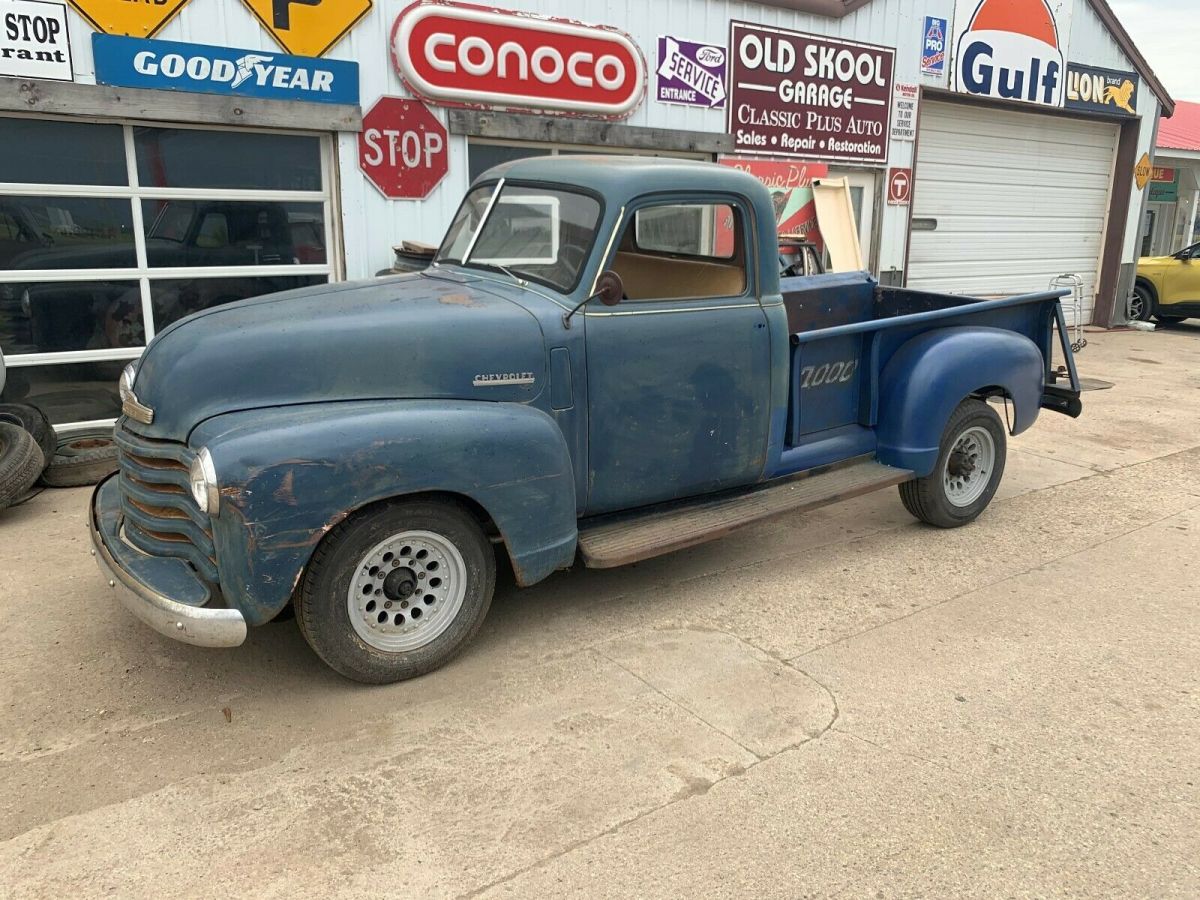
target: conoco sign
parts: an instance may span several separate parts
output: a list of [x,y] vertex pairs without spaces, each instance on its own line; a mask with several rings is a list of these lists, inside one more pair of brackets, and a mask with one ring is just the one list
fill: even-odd
[[434,0],[423,0],[404,9],[393,26],[391,45],[393,64],[408,88],[419,97],[437,105],[494,108],[607,118],[627,117],[641,101],[645,91],[646,71],[642,52],[627,34],[612,28],[485,7]]

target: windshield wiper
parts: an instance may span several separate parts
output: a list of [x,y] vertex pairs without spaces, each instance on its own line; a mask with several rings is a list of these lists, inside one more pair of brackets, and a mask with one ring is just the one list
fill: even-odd
[[504,265],[497,263],[492,263],[473,261],[468,264],[464,263],[469,267],[476,267],[499,271],[508,276],[515,281],[521,286],[526,286],[529,282],[517,275]]

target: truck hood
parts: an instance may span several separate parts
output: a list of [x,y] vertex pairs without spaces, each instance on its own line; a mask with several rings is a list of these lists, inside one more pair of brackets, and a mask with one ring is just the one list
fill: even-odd
[[144,353],[133,388],[140,402],[155,411],[153,425],[128,424],[148,437],[183,440],[197,424],[211,417],[232,411],[321,402],[380,399],[470,399],[529,402],[546,384],[546,348],[540,327],[534,315],[503,295],[507,288],[489,281],[485,287],[465,279],[421,273],[355,283],[307,288],[217,307],[180,320],[159,334]]

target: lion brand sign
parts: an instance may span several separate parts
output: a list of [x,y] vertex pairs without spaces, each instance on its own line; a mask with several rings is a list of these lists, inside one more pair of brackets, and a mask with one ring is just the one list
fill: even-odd
[[1073,0],[958,0],[956,11],[954,90],[971,94],[1051,106],[1062,106],[1066,74],[1067,47]]
[[472,5],[421,0],[401,12],[393,27],[391,44],[393,63],[410,91],[437,105],[509,109],[614,119],[626,117],[639,105],[645,92],[646,66],[640,49],[628,35],[611,28]]

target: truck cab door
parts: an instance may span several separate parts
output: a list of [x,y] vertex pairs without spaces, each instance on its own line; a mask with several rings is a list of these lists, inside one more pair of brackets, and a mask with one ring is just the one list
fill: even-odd
[[769,426],[770,386],[770,332],[758,294],[748,208],[737,198],[690,196],[641,203],[625,213],[618,238],[604,265],[621,276],[626,299],[612,308],[590,303],[585,314],[589,415],[588,514],[636,507],[755,482],[763,473]]

